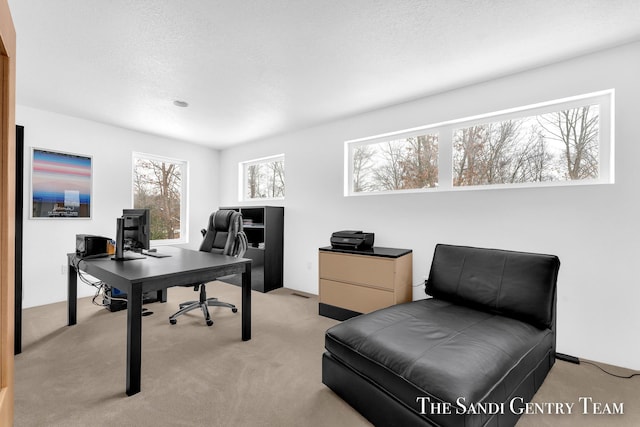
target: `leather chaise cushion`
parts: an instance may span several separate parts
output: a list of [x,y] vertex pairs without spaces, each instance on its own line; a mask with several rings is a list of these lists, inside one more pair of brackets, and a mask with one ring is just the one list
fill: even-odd
[[[433,402],[449,402],[455,405],[456,399],[463,398],[466,403],[502,402],[514,393],[524,380],[553,349],[554,335],[550,329],[542,329],[522,321],[492,313],[479,311],[443,300],[427,299],[394,306],[348,320],[328,330],[324,346],[333,356],[404,403],[410,410],[419,411],[418,397],[430,397]],[[428,418],[437,423],[444,420],[426,414]]]

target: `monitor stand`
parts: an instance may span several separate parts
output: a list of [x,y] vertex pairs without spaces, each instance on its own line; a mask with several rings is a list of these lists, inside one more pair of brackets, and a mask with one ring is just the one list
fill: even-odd
[[124,218],[120,217],[122,218],[117,218],[116,235],[116,245],[115,256],[110,259],[117,261],[124,261],[140,259],[145,259],[145,257],[130,251],[124,251]]
[[111,260],[118,261],[125,261],[141,259],[145,259],[146,257],[131,251],[124,251],[124,253],[121,257],[116,254],[113,258],[112,256]]

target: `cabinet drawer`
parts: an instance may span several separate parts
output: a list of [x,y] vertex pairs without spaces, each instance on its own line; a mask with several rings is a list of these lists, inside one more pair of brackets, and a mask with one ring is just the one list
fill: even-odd
[[395,260],[376,257],[345,254],[337,254],[320,252],[319,267],[320,278],[329,280],[360,284],[386,289],[393,290],[395,281]]
[[390,306],[394,304],[394,296],[393,292],[356,285],[320,279],[320,293],[319,297],[321,303],[327,304],[361,313],[367,313],[382,308]]

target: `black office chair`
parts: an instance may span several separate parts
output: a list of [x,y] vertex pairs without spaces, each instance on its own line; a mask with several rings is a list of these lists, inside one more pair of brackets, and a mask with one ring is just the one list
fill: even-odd
[[[242,257],[247,249],[247,238],[243,230],[242,214],[233,210],[219,210],[211,215],[209,219],[208,228],[201,230],[204,238],[199,249],[200,251],[216,253],[238,257]],[[207,298],[206,293],[206,288],[204,283],[194,284],[194,291],[200,291],[200,296],[198,301],[190,301],[179,304],[180,310],[171,316],[169,320],[172,325],[177,324],[177,317],[192,310],[199,308],[201,309],[205,317],[207,325],[210,326],[214,323],[209,314],[208,306],[218,306],[230,308],[235,313],[238,311],[235,305],[220,301],[216,298]]]

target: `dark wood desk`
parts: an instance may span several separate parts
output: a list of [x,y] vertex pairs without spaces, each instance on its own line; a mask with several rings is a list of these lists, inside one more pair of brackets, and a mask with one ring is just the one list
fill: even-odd
[[232,274],[242,273],[242,341],[251,340],[251,260],[173,247],[160,247],[158,252],[172,256],[163,258],[147,257],[143,259],[124,261],[114,261],[109,258],[99,258],[78,260],[75,254],[68,254],[68,325],[77,324],[77,269],[81,270],[103,281],[111,286],[127,293],[127,331],[126,394],[130,396],[141,391],[141,365],[142,301],[143,293],[156,291],[161,292],[172,286],[185,285],[208,282],[220,277]]

